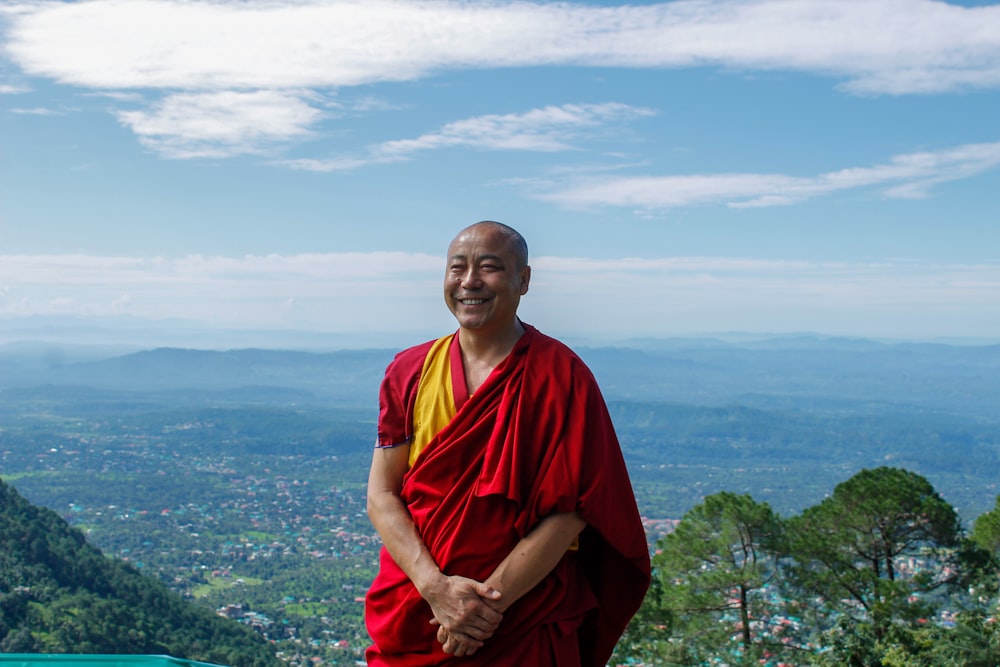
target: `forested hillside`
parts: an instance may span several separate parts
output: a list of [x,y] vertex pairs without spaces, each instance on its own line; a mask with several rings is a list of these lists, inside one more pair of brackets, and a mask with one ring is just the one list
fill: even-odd
[[118,653],[160,654],[239,667],[269,667],[280,664],[270,646],[253,631],[182,599],[155,579],[140,574],[133,566],[108,557],[86,542],[83,535],[50,510],[34,506],[0,480],[0,652],[37,653]]

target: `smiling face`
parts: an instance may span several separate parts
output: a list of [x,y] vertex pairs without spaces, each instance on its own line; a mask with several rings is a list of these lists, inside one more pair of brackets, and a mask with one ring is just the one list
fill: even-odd
[[475,224],[461,232],[449,246],[447,266],[444,283],[444,296],[447,305],[463,329],[480,333],[506,334],[517,327],[516,313],[521,296],[527,292],[530,279],[530,268],[526,263],[526,250],[518,244],[512,230],[496,223],[484,222]]

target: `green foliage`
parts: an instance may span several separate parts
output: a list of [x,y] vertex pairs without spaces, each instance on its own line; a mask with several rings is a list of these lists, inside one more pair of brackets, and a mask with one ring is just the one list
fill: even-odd
[[208,610],[192,605],[166,589],[160,582],[142,575],[126,563],[108,559],[87,543],[80,532],[71,528],[50,510],[33,506],[0,480],[0,650],[36,653],[126,653],[159,654],[242,667],[269,667],[279,664],[271,648],[249,629],[214,615]]
[[700,664],[737,659],[744,662],[760,659],[774,643],[774,635],[768,621],[776,607],[768,589],[776,575],[783,535],[782,522],[766,503],[757,503],[749,496],[724,492],[710,496],[687,513],[674,531],[659,541],[660,551],[654,557],[655,584],[638,617],[647,624],[647,631],[659,629],[662,636],[652,653],[669,664]]
[[674,531],[660,540],[654,559],[654,584],[616,653],[620,661],[690,667],[785,664],[824,667],[997,667],[1000,648],[1000,623],[992,620],[997,614],[996,559],[972,542],[961,539],[961,527],[954,510],[923,477],[901,469],[883,467],[864,470],[837,486],[830,497],[786,520],[749,496],[722,492],[707,497],[685,515]]
[[935,667],[995,667],[1000,664],[1000,621],[1000,606],[995,606],[989,616],[981,613],[967,612],[959,615],[954,629],[950,631],[933,629],[933,640],[930,644],[930,652],[932,659],[929,663]]
[[995,667],[1000,664],[1000,625],[990,617],[977,613],[964,613],[959,615],[953,628],[930,624],[920,627],[890,626],[882,639],[875,637],[870,624],[858,623],[844,617],[836,628],[826,633],[824,637],[829,650],[815,657],[810,664],[823,667]]
[[[939,496],[927,480],[911,472],[895,468],[882,467],[863,471],[835,488],[833,495],[789,521],[790,551],[795,560],[793,571],[796,586],[823,601],[818,605],[826,611],[832,606],[861,623],[870,623],[876,639],[883,639],[894,621],[913,622],[929,614],[930,598],[918,596],[950,582],[948,565],[955,555],[960,533],[960,524],[955,510]],[[903,569],[900,562],[909,558],[910,567]]]
[[971,537],[976,543],[996,557],[1000,557],[1000,495],[996,500],[996,504],[993,509],[980,515],[975,521]]

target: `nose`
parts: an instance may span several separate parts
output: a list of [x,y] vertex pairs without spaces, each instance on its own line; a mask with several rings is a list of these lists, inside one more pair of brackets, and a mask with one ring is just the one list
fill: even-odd
[[470,266],[465,270],[461,276],[461,286],[466,289],[474,289],[482,285],[482,281],[479,272],[475,267]]

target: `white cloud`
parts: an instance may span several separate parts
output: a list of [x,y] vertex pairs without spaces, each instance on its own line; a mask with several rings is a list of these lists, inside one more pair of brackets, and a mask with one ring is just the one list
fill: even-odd
[[598,206],[631,207],[648,210],[708,204],[724,204],[734,207],[760,207],[790,204],[841,190],[868,187],[884,187],[885,196],[903,198],[920,198],[928,196],[930,188],[939,183],[962,179],[1000,166],[1000,142],[965,145],[947,149],[894,156],[887,163],[868,167],[848,168],[811,177],[803,177],[775,174],[737,174],[618,177],[583,177],[563,185],[543,184],[547,190],[537,192],[536,198],[572,208],[582,208]]
[[350,171],[374,164],[397,162],[404,158],[394,158],[369,156],[367,157],[356,157],[314,158],[304,158],[281,161],[277,163],[297,170],[326,173],[333,172]]
[[65,112],[58,111],[47,108],[37,107],[35,108],[13,108],[9,110],[12,113],[23,115],[48,116],[53,116],[64,115]]
[[[995,336],[1000,327],[1000,263],[961,264],[889,260],[874,262],[819,262],[721,257],[595,258],[535,257],[532,288],[521,304],[525,320],[561,335],[619,337],[675,335],[711,331],[817,331],[825,333],[908,337],[918,330],[922,336],[948,335]],[[173,259],[68,255],[0,255],[0,318],[45,314],[108,316],[124,313],[147,319],[177,318],[222,327],[303,328],[327,331],[382,332],[393,330],[403,338],[424,334],[425,327],[445,331],[454,325],[440,299],[442,258],[423,254],[383,253],[328,253],[231,257],[191,256]]]
[[197,281],[222,282],[256,279],[271,281],[281,279],[311,281],[338,281],[346,283],[413,273],[443,273],[443,259],[426,254],[393,252],[373,252],[369,253],[307,253],[291,255],[248,255],[240,257],[189,255],[180,258],[101,256],[73,254],[59,255],[0,255],[0,282],[10,291],[14,285],[63,285],[67,282],[84,286],[111,284],[184,284]]
[[[415,79],[457,69],[547,66],[678,68],[709,66],[743,70],[804,71],[834,78],[847,90],[867,94],[927,93],[1000,86],[1000,7],[959,7],[931,0],[684,0],[644,5],[603,6],[539,2],[463,2],[391,0],[295,0],[87,0],[69,3],[32,0],[0,8],[6,19],[2,52],[26,74],[111,95],[140,91],[163,91],[165,97],[151,108],[119,111],[115,114],[146,146],[169,157],[213,157],[260,152],[269,145],[304,138],[322,115],[315,94],[336,88]],[[488,116],[447,125],[440,132],[378,146],[368,155],[289,163],[300,168],[331,171],[355,168],[359,164],[393,161],[428,148],[452,145],[534,150],[562,150],[573,137],[549,131],[533,134],[510,127],[516,117]]]
[[96,92],[86,93],[83,96],[90,97],[96,97],[105,98],[121,102],[130,102],[140,104],[145,102],[143,95],[138,92],[101,91]]
[[440,132],[424,135],[416,139],[393,141],[382,144],[377,151],[384,154],[408,154],[416,151],[451,146],[467,146],[497,150],[560,151],[572,148],[571,140],[579,130],[594,127],[607,122],[651,115],[655,112],[618,103],[551,106],[532,110],[523,114],[487,115],[449,123]]
[[650,67],[720,66],[750,69],[779,69],[817,72],[841,78],[855,91],[897,94],[1000,86],[1000,7],[962,7],[929,0],[870,0],[862,3],[839,0],[682,0],[657,4],[597,7],[565,3],[405,1],[401,0],[209,2],[170,0],[94,0],[74,3],[28,2],[8,10],[7,54],[29,74],[89,88],[241,89],[347,86],[381,81],[413,79],[446,69],[546,65]]
[[30,92],[29,88],[12,85],[8,84],[0,84],[0,95],[10,95],[21,94],[25,93]]
[[216,157],[259,152],[274,143],[304,138],[309,135],[311,126],[323,113],[305,102],[302,95],[283,91],[262,90],[249,92],[227,91],[204,93],[178,93],[168,95],[150,111],[118,111],[116,115],[121,123],[129,127],[144,145],[165,156],[173,158]]
[[637,117],[654,115],[654,111],[618,103],[574,104],[545,107],[518,114],[491,114],[448,123],[438,131],[422,135],[416,138],[388,141],[370,147],[366,154],[359,156],[342,156],[326,159],[303,159],[286,161],[281,164],[304,170],[326,172],[351,170],[370,164],[379,164],[404,161],[417,152],[455,147],[465,147],[486,150],[509,150],[554,152],[574,149],[573,141],[611,122],[629,120]]
[[[177,318],[211,326],[309,328],[336,330],[353,327],[363,331],[385,330],[387,321],[427,321],[426,315],[440,303],[441,258],[424,255],[389,252],[245,256],[239,257],[193,255],[174,259],[75,255],[0,255],[0,282],[9,288],[0,298],[0,317],[43,315],[112,316],[126,311],[132,316],[154,320]],[[128,293],[123,296],[122,285],[128,285]]]

